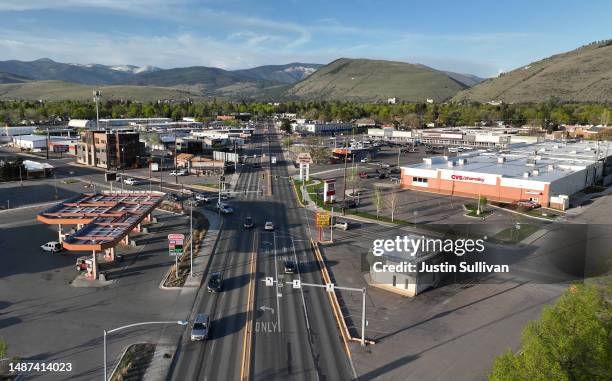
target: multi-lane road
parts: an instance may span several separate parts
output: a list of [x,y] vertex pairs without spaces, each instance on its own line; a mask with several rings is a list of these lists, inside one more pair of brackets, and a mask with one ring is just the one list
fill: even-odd
[[[230,380],[245,379],[268,380],[349,380],[354,378],[353,370],[341,339],[324,290],[319,288],[295,288],[285,283],[297,278],[306,283],[321,284],[321,279],[309,241],[308,219],[297,205],[279,140],[271,124],[265,124],[262,133],[256,135],[249,154],[266,155],[260,166],[245,165],[241,172],[231,204],[235,211],[233,215],[224,217],[223,224],[208,272],[221,271],[224,279],[222,292],[211,294],[202,287],[192,314],[205,313],[211,315],[211,334],[208,341],[191,343],[187,332],[178,352],[172,375],[173,380]],[[295,274],[284,274],[284,262],[287,258],[299,263]],[[251,229],[244,229],[243,222],[246,217],[252,217],[256,225]],[[268,220],[275,225],[274,231],[264,231],[263,226]],[[272,196],[267,196],[268,174],[272,180]],[[273,286],[266,285],[265,278],[273,278]],[[277,158],[276,164],[270,164],[270,155]],[[253,286],[255,291],[253,299],[248,292]],[[252,278],[251,273],[255,268],[257,273]]]

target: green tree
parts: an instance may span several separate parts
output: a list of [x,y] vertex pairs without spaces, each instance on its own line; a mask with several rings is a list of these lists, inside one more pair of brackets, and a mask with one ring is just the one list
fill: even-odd
[[292,132],[290,120],[286,119],[282,119],[281,126],[281,130],[287,133],[291,133]]
[[0,359],[5,358],[7,354],[8,350],[8,345],[5,341],[0,338]]
[[553,307],[545,307],[539,320],[529,323],[523,332],[521,351],[517,354],[508,351],[495,360],[490,377],[491,381],[538,380],[585,380],[609,380],[612,375],[612,338],[609,333],[612,322],[612,308],[610,303],[612,292],[611,286],[577,285],[569,288]]

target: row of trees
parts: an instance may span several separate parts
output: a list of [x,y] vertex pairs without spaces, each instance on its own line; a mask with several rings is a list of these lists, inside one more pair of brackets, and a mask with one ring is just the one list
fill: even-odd
[[[396,122],[402,125],[414,128],[424,126],[430,123],[449,126],[472,125],[483,122],[490,125],[497,121],[502,121],[514,125],[556,126],[562,124],[607,124],[611,122],[612,105],[602,104],[562,103],[554,98],[546,102],[538,104],[508,104],[494,105],[475,103],[464,104],[454,103],[430,104],[426,103],[378,104],[346,102],[326,102],[320,101],[288,102],[276,104],[257,102],[232,102],[221,100],[214,100],[206,102],[158,102],[104,101],[100,103],[100,116],[105,118],[154,117],[166,117],[178,120],[185,116],[191,116],[203,120],[209,120],[217,115],[238,112],[249,112],[258,116],[264,116],[276,113],[295,113],[302,117],[321,121],[342,120],[346,121],[361,118],[371,118],[380,123]],[[95,106],[94,102],[62,101],[1,101],[0,106],[0,122],[11,125],[19,123],[23,120],[45,121],[60,118],[95,119]]]

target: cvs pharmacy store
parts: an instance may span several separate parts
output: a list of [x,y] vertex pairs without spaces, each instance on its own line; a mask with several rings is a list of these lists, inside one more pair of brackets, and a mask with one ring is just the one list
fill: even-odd
[[483,196],[492,201],[511,202],[522,200],[531,200],[545,207],[565,209],[569,206],[569,196],[593,184],[601,173],[601,163],[577,160],[563,161],[541,158],[529,158],[522,155],[476,154],[450,158],[443,156],[424,158],[423,163],[401,168],[401,186],[406,188],[443,194],[475,198]]

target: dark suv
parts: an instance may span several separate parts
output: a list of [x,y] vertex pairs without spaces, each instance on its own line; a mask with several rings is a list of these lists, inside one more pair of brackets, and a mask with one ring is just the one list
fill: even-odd
[[216,272],[212,273],[209,279],[207,286],[208,291],[211,292],[221,292],[222,290],[222,277],[221,272]]

